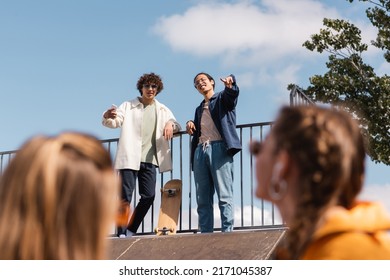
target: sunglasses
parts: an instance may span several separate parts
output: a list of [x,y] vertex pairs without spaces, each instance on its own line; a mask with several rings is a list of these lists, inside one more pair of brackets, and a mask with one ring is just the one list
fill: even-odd
[[151,87],[153,89],[157,89],[157,85],[151,84],[153,85],[145,84],[144,83],[143,88],[148,89]]

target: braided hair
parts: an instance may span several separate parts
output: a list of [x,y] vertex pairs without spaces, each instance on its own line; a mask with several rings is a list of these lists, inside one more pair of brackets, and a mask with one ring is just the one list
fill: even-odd
[[296,210],[285,239],[277,251],[276,258],[283,259],[299,259],[307,247],[314,232],[320,218],[327,208],[334,205],[341,206],[348,209],[353,206],[356,197],[362,188],[365,152],[363,139],[358,126],[346,112],[332,108],[325,108],[313,106],[299,106],[295,107],[283,107],[272,131],[275,141],[275,153],[282,150],[286,151],[298,166],[300,180],[297,192]]

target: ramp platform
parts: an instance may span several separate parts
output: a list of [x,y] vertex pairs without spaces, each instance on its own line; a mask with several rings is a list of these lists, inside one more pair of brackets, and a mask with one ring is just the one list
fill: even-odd
[[145,236],[136,236],[122,239],[118,238],[111,238],[110,243],[109,259],[116,260],[218,260],[265,260],[270,258],[276,246],[283,237],[286,230],[285,228],[279,229],[240,231],[225,233],[220,232],[201,234],[182,234],[162,236],[149,235]]

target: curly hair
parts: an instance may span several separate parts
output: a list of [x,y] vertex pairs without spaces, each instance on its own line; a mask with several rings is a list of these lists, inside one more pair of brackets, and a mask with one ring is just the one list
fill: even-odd
[[284,107],[280,112],[272,131],[275,141],[275,153],[281,150],[285,150],[299,167],[300,172],[299,176],[300,180],[295,215],[288,231],[285,241],[278,249],[277,257],[283,259],[299,259],[309,243],[316,226],[322,214],[329,206],[338,205],[348,209],[354,204],[356,197],[361,190],[363,184],[365,152],[363,137],[358,126],[348,113],[337,109],[323,108],[315,106],[299,106],[295,107]]
[[143,85],[148,84],[155,84],[157,87],[156,91],[156,95],[163,90],[164,87],[163,84],[162,80],[160,76],[152,72],[153,73],[144,74],[140,77],[137,83],[137,88],[140,93],[141,97],[142,95],[142,91]]

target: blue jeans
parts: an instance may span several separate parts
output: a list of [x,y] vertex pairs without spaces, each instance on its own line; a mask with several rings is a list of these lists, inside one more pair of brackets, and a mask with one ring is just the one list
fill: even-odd
[[217,193],[221,219],[221,231],[226,232],[233,231],[234,219],[233,192],[233,156],[229,154],[223,141],[215,141],[208,144],[200,145],[195,150],[193,166],[195,184],[196,188],[197,207],[199,228],[202,233],[209,232],[213,232],[214,228],[214,224],[213,197],[215,192]]

